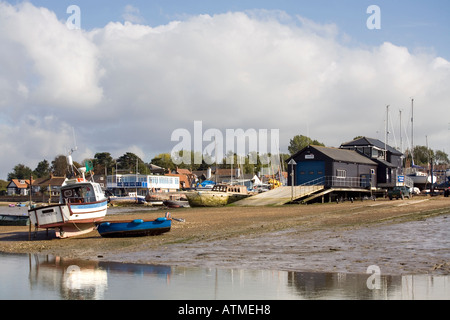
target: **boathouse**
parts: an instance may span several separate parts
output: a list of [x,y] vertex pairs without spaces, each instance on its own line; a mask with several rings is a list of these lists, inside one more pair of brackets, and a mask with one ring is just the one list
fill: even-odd
[[400,151],[392,147],[377,139],[361,137],[352,141],[344,143],[340,146],[341,149],[352,150],[356,151],[360,154],[373,161],[378,165],[376,179],[378,187],[392,187],[396,185],[398,181],[398,177],[403,175],[403,165],[402,161],[403,155]]
[[[305,185],[321,185],[325,188],[340,188],[367,189],[376,188],[377,163],[353,150],[316,146],[311,145],[299,151],[288,159],[286,163],[291,163],[288,167],[288,184],[296,186]],[[293,165],[291,160],[297,164]]]

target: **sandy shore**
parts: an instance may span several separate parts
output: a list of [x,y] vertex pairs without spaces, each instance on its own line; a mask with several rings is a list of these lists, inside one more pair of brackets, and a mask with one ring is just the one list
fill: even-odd
[[[410,200],[385,200],[307,205],[294,205],[275,207],[257,207],[189,208],[169,210],[174,218],[184,218],[185,222],[173,221],[172,230],[160,236],[139,238],[103,238],[95,231],[82,237],[62,240],[54,238],[47,239],[45,230],[40,230],[32,241],[28,241],[28,227],[10,227],[0,226],[0,251],[14,253],[41,253],[81,259],[204,267],[267,269],[282,270],[365,273],[369,265],[379,265],[383,272],[390,274],[415,274],[419,273],[450,274],[450,246],[447,239],[443,239],[436,235],[437,247],[422,248],[420,243],[415,243],[414,237],[406,243],[404,231],[396,232],[395,227],[414,222],[418,224],[415,228],[422,228],[428,219],[442,219],[439,225],[450,222],[450,198],[416,197]],[[133,213],[107,216],[108,220],[117,220],[141,218],[150,219],[162,216],[166,210],[149,210],[144,208]],[[416,237],[434,237],[421,234]]]

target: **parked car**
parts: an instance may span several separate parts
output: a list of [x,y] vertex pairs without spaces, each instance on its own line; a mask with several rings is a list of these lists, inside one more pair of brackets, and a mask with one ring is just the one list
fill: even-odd
[[409,200],[412,196],[412,193],[410,188],[405,186],[397,186],[392,189],[388,190],[388,196],[391,201],[394,197],[397,199],[401,198],[403,200],[406,196]]

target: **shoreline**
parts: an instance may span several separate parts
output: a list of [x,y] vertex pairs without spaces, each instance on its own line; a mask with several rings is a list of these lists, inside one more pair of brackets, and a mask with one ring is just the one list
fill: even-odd
[[[369,265],[380,264],[386,274],[450,274],[450,248],[426,250],[411,245],[411,241],[405,245],[401,234],[396,235],[395,228],[408,223],[419,223],[435,217],[445,220],[450,214],[450,198],[422,196],[407,200],[384,200],[305,205],[290,205],[271,207],[240,207],[156,209],[131,210],[120,214],[107,215],[107,221],[142,218],[151,219],[163,216],[166,211],[171,212],[173,218],[183,218],[185,222],[173,221],[171,231],[158,236],[138,238],[103,238],[95,231],[81,237],[66,239],[46,239],[46,230],[39,230],[35,239],[28,241],[28,226],[20,227],[0,226],[0,251],[7,253],[35,253],[53,255],[74,259],[193,267],[257,269],[266,269],[286,271],[306,271],[364,273]],[[381,234],[394,227],[393,239],[367,239],[364,234]]]

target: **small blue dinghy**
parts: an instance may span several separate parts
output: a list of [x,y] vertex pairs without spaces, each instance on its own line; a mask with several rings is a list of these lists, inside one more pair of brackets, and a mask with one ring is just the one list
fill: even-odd
[[97,230],[102,237],[110,238],[115,237],[137,237],[159,235],[166,232],[170,231],[171,225],[172,220],[170,216],[170,213],[166,213],[166,217],[160,217],[155,220],[147,221],[141,219],[137,219],[130,221],[107,221],[98,223],[98,227]]

